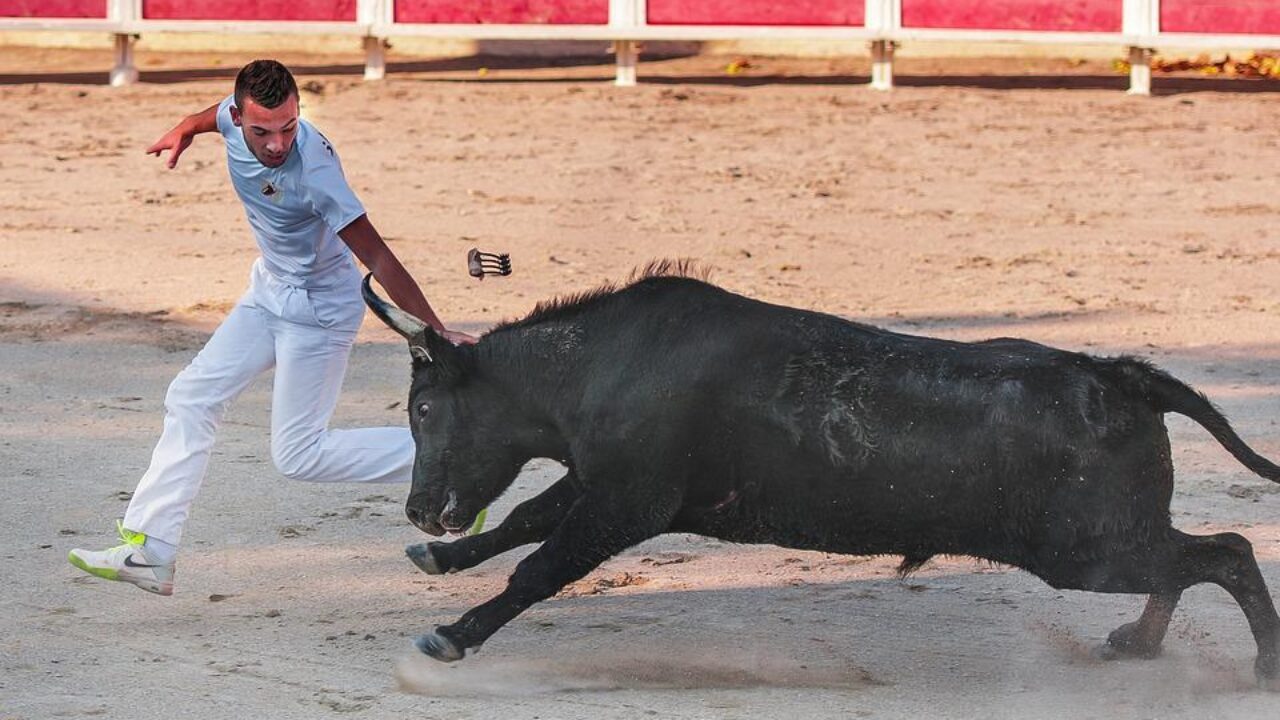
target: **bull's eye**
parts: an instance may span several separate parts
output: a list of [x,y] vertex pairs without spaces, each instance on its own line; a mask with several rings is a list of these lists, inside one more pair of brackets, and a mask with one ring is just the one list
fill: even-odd
[[420,416],[424,416],[428,413],[429,409],[429,404],[424,402],[419,405],[417,409]]

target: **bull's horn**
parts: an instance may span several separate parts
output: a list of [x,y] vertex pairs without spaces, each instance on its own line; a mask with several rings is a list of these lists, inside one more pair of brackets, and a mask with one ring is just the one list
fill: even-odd
[[388,303],[379,297],[373,290],[371,286],[372,272],[365,276],[362,285],[362,296],[368,307],[386,324],[413,344],[415,340],[427,327],[425,323],[416,317]]

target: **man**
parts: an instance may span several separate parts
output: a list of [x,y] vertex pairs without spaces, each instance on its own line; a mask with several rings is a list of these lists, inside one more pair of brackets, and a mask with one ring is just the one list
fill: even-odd
[[127,582],[160,595],[172,594],[176,552],[190,508],[204,476],[217,427],[228,404],[260,374],[275,365],[271,418],[271,453],[276,468],[288,478],[320,482],[409,482],[415,449],[407,427],[328,431],[352,345],[365,312],[359,289],[361,274],[352,259],[353,252],[400,307],[414,314],[455,343],[474,343],[472,336],[446,330],[411,277],[380,237],[345,179],[335,149],[321,133],[299,117],[298,87],[288,69],[274,60],[258,60],[244,67],[237,76],[234,95],[182,121],[146,151],[157,156],[168,150],[168,167],[172,169],[197,134],[218,131],[225,141],[229,172],[262,255],[252,266],[249,288],[192,363],[175,378],[166,395],[163,431],[123,520],[116,522],[123,544],[101,552],[73,549],[68,556],[72,564],[96,576]]

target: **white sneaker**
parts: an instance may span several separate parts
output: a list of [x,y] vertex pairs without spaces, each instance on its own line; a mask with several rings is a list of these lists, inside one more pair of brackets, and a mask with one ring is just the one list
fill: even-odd
[[150,592],[166,596],[172,595],[175,563],[155,563],[148,556],[143,546],[146,538],[144,534],[126,530],[121,522],[117,521],[118,532],[125,543],[103,551],[89,551],[77,548],[70,551],[68,559],[71,564],[95,576],[110,580],[127,582]]

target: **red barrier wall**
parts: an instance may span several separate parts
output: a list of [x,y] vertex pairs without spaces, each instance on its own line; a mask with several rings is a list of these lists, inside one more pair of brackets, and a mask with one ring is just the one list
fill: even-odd
[[654,25],[668,25],[673,24],[694,25],[861,26],[865,24],[865,9],[863,0],[791,0],[786,2],[778,0],[647,0],[647,21]]
[[[906,28],[995,29],[1041,31],[1119,32],[1122,28],[1122,0],[903,0],[902,19]],[[647,0],[648,21],[655,25],[685,24],[694,25],[863,26],[865,22],[864,2],[857,0]],[[414,23],[494,23],[607,24],[609,0],[396,0],[396,21]],[[356,0],[142,0],[145,19],[355,21]],[[1161,0],[1161,30],[1168,32],[1280,35],[1280,0]],[[0,17],[67,18],[107,18],[107,0],[0,0]]]
[[107,0],[0,0],[0,17],[76,18],[107,18]]
[[902,0],[902,25],[909,28],[990,29],[1006,30],[1102,32],[1121,32],[1123,22],[1123,0]]
[[607,24],[609,17],[608,0],[397,0],[395,7],[395,22],[416,23],[521,24]]
[[356,0],[143,0],[143,19],[221,20],[292,20],[315,21],[356,21]]
[[1161,0],[1161,30],[1168,32],[1223,33],[1242,33],[1280,35],[1280,0]]

